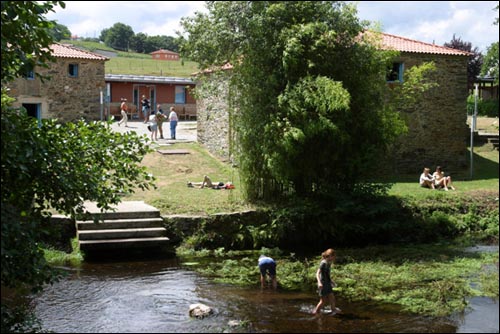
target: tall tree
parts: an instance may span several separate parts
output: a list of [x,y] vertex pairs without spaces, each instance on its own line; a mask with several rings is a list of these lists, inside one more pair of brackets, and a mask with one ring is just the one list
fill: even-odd
[[207,3],[208,14],[198,13],[193,17],[180,21],[189,37],[181,47],[181,52],[204,67],[229,63],[233,65],[231,87],[236,87],[238,98],[234,110],[238,110],[234,117],[240,150],[239,159],[248,197],[252,199],[271,196],[289,191],[300,195],[315,192],[329,192],[349,190],[368,173],[387,147],[404,129],[404,125],[396,112],[385,104],[386,70],[395,53],[379,51],[369,34],[362,34],[366,27],[356,16],[355,6],[346,2],[328,1],[262,1],[256,2],[234,1],[228,2],[215,1]]
[[131,27],[122,23],[115,23],[112,27],[107,30],[104,37],[105,39],[104,41],[106,45],[115,49],[124,51],[128,51],[132,37],[134,36],[134,31]]
[[[487,52],[484,59],[483,65],[481,71],[481,75],[489,75],[495,77],[495,84],[499,84],[499,41],[493,43],[488,47]],[[498,26],[499,22],[499,18],[497,17],[493,24]],[[499,5],[497,5],[494,10],[499,11]]]
[[55,41],[60,41],[63,39],[70,39],[71,37],[71,33],[68,27],[64,25],[60,24],[56,22],[52,28],[50,30],[50,34],[54,40]]
[[444,43],[444,46],[447,47],[471,53],[469,57],[467,68],[468,85],[468,89],[472,89],[477,77],[480,73],[483,62],[483,57],[481,53],[477,47],[472,48],[472,42],[466,42],[461,40],[461,38],[456,38],[454,33],[452,40],[448,43]]
[[495,42],[488,47],[486,56],[484,57],[484,61],[481,72],[481,75],[488,75],[494,78],[497,85],[499,81],[499,42]]

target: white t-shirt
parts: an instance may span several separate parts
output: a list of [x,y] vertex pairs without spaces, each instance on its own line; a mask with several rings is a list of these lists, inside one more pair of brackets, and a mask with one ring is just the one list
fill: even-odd
[[178,117],[175,111],[171,111],[169,115],[169,121],[178,121]]
[[429,174],[426,177],[425,173],[422,173],[420,177],[420,184],[423,184],[425,180],[426,181],[433,181],[434,179],[434,177]]

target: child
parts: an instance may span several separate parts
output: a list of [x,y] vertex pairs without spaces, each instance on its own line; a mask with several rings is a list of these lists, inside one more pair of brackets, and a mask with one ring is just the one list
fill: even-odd
[[268,274],[272,281],[272,285],[275,290],[277,288],[276,267],[276,262],[271,258],[261,254],[258,260],[258,264],[261,275],[260,276],[261,288],[264,288],[265,284],[265,277],[266,273]]
[[342,312],[339,308],[335,307],[335,297],[332,290],[334,285],[335,285],[330,276],[331,264],[335,259],[335,250],[331,248],[322,253],[322,258],[319,269],[317,271],[316,275],[319,293],[320,297],[320,301],[315,308],[312,313],[317,314],[322,309],[325,304],[330,304],[332,312],[332,315]]

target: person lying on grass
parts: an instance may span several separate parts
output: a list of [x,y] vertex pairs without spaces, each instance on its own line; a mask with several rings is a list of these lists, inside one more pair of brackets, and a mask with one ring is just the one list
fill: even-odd
[[188,182],[187,185],[189,187],[209,188],[214,189],[234,189],[234,185],[230,182],[226,182],[226,183],[223,182],[213,183],[210,178],[206,175],[205,174],[203,181],[204,182]]

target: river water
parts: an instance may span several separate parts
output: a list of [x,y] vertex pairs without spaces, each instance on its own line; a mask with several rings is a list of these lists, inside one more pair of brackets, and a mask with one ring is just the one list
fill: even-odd
[[[56,332],[95,333],[120,333],[191,332],[198,333],[221,332],[252,332],[261,333],[272,332],[295,333],[322,332],[379,333],[398,332],[418,333],[455,332],[498,332],[498,301],[487,298],[472,301],[473,308],[465,313],[454,317],[438,318],[401,314],[398,307],[369,303],[349,303],[338,298],[337,305],[343,310],[343,314],[333,316],[325,314],[314,316],[310,314],[318,299],[314,293],[260,290],[257,276],[255,288],[247,288],[215,283],[209,278],[200,275],[183,265],[178,258],[163,259],[85,263],[78,269],[69,269],[70,275],[49,287],[33,299],[34,312],[42,322],[44,329]],[[203,303],[213,308],[216,313],[203,319],[190,318],[188,312],[190,304]]]

